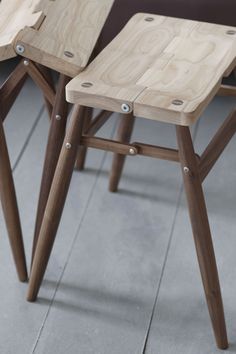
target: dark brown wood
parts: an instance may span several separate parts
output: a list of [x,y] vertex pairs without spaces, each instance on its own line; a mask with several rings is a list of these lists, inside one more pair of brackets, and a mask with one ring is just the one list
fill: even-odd
[[216,262],[211,235],[206,206],[200,178],[197,160],[195,154],[189,127],[177,126],[176,128],[179,150],[179,154],[183,175],[184,184],[188,203],[189,211],[197,253],[203,283],[209,311],[214,331],[217,344],[220,349],[226,349],[228,344],[222,299]]
[[51,105],[54,106],[55,96],[54,88],[53,88],[47,80],[47,79],[41,72],[36,65],[36,64],[29,60],[27,61],[27,65],[25,65],[26,70],[29,75],[37,85],[43,92],[44,96]]
[[[88,107],[84,108],[86,109],[85,114],[86,114],[85,121],[85,125],[83,133],[89,136],[92,136],[96,134],[99,130],[107,121],[113,113],[114,112],[104,111],[100,112],[92,121],[92,111],[88,111]],[[76,162],[75,168],[80,171],[84,169],[87,151],[87,147],[81,145],[78,149],[78,154]]]
[[179,162],[179,157],[178,150],[174,149],[156,146],[137,142],[133,142],[132,145],[136,147],[139,155],[166,160],[175,162]]
[[77,150],[80,140],[82,134],[84,118],[84,109],[75,105],[69,125],[68,131],[65,138],[58,163],[54,177],[45,212],[36,249],[32,267],[29,285],[28,295],[27,297],[28,301],[35,301],[44,275],[50,255],[54,242],[67,195],[70,182],[72,175],[77,153]]
[[103,111],[97,115],[92,121],[87,130],[85,133],[86,134],[90,136],[92,135],[92,136],[96,134],[100,129],[107,121],[113,113],[114,112],[107,111]]
[[[75,165],[75,169],[79,171],[85,170],[84,169],[87,152],[87,147],[85,146],[79,146],[78,148],[77,157]],[[84,134],[87,130],[92,120],[93,109],[88,107],[84,107],[84,113],[85,117],[84,122],[83,132]]]
[[221,86],[218,92],[218,95],[223,96],[229,96],[236,97],[236,86],[225,85],[221,85]]
[[7,79],[0,88],[0,104],[1,108],[0,113],[0,118],[3,122],[4,121],[11,108],[19,94],[28,76],[26,72],[22,60],[16,67]]
[[[41,73],[44,77],[45,79],[49,84],[52,89],[53,89],[55,95],[54,81],[53,80],[52,74],[50,69],[42,65],[38,64],[36,64],[36,65]],[[45,104],[49,117],[50,119],[52,114],[53,108],[53,106],[47,98],[45,94],[44,96]]]
[[48,139],[45,159],[43,171],[38,205],[35,228],[33,245],[32,254],[32,259],[33,259],[36,246],[44,213],[48,198],[51,186],[60,153],[63,142],[65,136],[65,132],[67,120],[68,110],[68,104],[65,99],[65,86],[69,81],[69,77],[60,74],[59,81],[56,96],[55,103],[52,114]]
[[8,151],[2,122],[0,119],[0,196],[4,215],[8,232],[11,247],[17,271],[19,279],[23,282],[27,280],[27,272],[25,255],[22,234],[20,221],[13,179],[11,169]]
[[82,145],[87,147],[94,148],[110,152],[117,153],[118,153],[122,155],[137,155],[138,151],[136,147],[130,144],[125,144],[115,141],[108,139],[93,137],[83,136],[81,140]]
[[205,179],[213,167],[224,150],[234,135],[236,131],[236,110],[234,110],[224,122],[207,147],[203,153],[200,160],[200,176],[202,182]]
[[[109,190],[112,192],[116,192],[118,189],[119,182],[121,177],[125,162],[126,157],[123,155],[119,154],[115,153],[117,154],[114,154],[112,165],[109,182]],[[134,125],[135,119],[133,115],[133,113],[126,115],[122,115],[117,135],[117,140],[123,143],[129,143],[132,133]]]

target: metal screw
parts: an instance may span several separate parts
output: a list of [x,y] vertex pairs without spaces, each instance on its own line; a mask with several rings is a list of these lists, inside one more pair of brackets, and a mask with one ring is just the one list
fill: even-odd
[[148,17],[144,19],[146,20],[144,21],[150,22],[154,21],[154,18],[152,17]]
[[16,44],[16,51],[21,54],[24,53],[25,49],[23,45],[18,44],[17,46]]
[[91,87],[94,85],[90,82],[84,82],[84,84],[83,82],[81,86],[87,88]]
[[172,101],[173,106],[174,105],[178,105],[177,106],[183,105],[184,102],[183,101],[179,99],[176,99]]
[[131,109],[129,105],[127,104],[122,104],[121,108],[123,112],[128,113],[132,110]]
[[71,149],[72,145],[70,143],[66,143],[66,149]]
[[131,155],[135,155],[136,153],[134,148],[130,148],[129,151],[130,156]]
[[55,116],[56,120],[60,121],[61,119],[61,115],[57,115]]
[[189,174],[190,170],[188,167],[184,167],[183,169],[185,174]]
[[28,66],[29,64],[29,60],[27,59],[26,58],[23,62],[25,66]]
[[231,35],[235,35],[236,33],[236,31],[234,30],[228,30],[226,33],[226,34]]
[[64,55],[67,57],[72,58],[74,57],[74,54],[72,52],[68,51],[64,51]]

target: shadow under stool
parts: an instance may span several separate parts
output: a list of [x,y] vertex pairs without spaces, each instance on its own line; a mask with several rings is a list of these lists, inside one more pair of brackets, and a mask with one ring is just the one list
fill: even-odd
[[[222,79],[233,71],[236,65],[236,28],[200,22],[140,13],[133,17],[121,32],[87,68],[67,85],[66,92],[67,100],[75,105],[61,151],[49,196],[35,253],[29,285],[28,300],[35,301],[46,269],[59,224],[69,187],[77,152],[78,145],[100,149],[122,155],[136,156],[140,155],[177,162],[181,167],[195,244],[208,307],[217,345],[220,349],[226,349],[228,344],[221,291],[202,184],[226,146],[236,132],[236,107],[226,119],[201,156],[195,152],[189,126],[196,122],[218,92],[224,90],[224,94],[235,95],[235,87],[221,87]],[[135,116],[175,125],[178,150],[136,142],[126,143],[95,137],[93,133],[98,130],[92,127],[100,127],[106,120],[103,113],[99,120],[92,121],[85,135],[83,129],[85,118],[83,111],[84,107],[97,108],[107,111],[107,116],[113,111],[124,115],[123,119],[132,122]]]

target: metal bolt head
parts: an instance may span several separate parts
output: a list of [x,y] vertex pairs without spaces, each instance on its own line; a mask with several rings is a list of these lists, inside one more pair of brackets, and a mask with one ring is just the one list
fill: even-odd
[[73,58],[74,56],[74,54],[72,52],[68,51],[64,51],[64,55],[69,58]]
[[57,121],[60,121],[61,119],[61,115],[58,115],[58,113],[55,117]]
[[172,101],[172,104],[178,106],[183,105],[184,102],[183,101],[179,99],[176,99]]
[[72,145],[70,143],[66,143],[66,149],[71,149]]
[[136,153],[134,148],[130,148],[129,151],[130,156],[131,155],[135,155]]
[[189,174],[190,170],[188,167],[184,167],[183,169],[185,174]]
[[234,30],[228,30],[226,33],[226,34],[231,35],[235,35],[236,33],[236,31]]
[[154,21],[154,18],[152,17],[146,17],[145,20],[146,22],[150,22]]
[[25,47],[23,45],[19,44],[18,44],[17,43],[16,48],[17,53],[22,54],[24,53],[25,49]]
[[125,103],[123,104],[122,104],[121,108],[123,112],[128,113],[132,110],[131,109],[129,105]]
[[25,66],[28,66],[29,64],[29,60],[27,59],[26,58],[23,62]]
[[89,88],[93,86],[94,85],[90,82],[85,82],[80,85],[85,88]]

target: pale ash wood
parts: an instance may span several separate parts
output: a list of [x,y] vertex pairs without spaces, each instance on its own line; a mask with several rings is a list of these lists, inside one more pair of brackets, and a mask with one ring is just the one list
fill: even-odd
[[[110,174],[109,183],[109,190],[112,192],[116,192],[118,189],[119,182],[121,177],[125,162],[126,156],[124,155],[119,154],[115,153],[113,157],[112,166]],[[135,119],[135,118],[132,113],[128,115],[122,115],[117,134],[117,140],[122,143],[129,143],[130,141],[134,125]]]
[[185,189],[189,208],[189,212],[191,221],[198,259],[203,283],[207,302],[210,315],[216,339],[217,344],[220,349],[225,349],[228,347],[228,343],[225,323],[223,306],[217,268],[211,235],[206,206],[199,173],[198,164],[196,159],[190,131],[188,127],[177,126],[176,128],[179,151],[179,155],[182,169]]
[[[63,142],[65,136],[65,132],[68,114],[68,104],[65,100],[65,87],[69,80],[67,76],[61,74],[59,79],[55,102],[51,118],[50,127],[46,151],[41,183],[40,192],[37,211],[35,228],[33,244],[32,255],[32,260],[33,260],[39,234],[41,226],[44,213],[46,207],[49,194],[52,182],[57,164]],[[57,117],[60,116],[60,119]]]
[[[36,299],[46,268],[50,255],[60,220],[72,175],[77,153],[77,149],[82,133],[84,120],[83,109],[79,106],[75,106],[69,125],[68,131],[66,135],[57,166],[44,215],[32,266],[27,299],[32,302]],[[70,144],[70,148],[66,148],[68,143]]]
[[0,120],[0,196],[4,215],[8,232],[9,239],[15,263],[19,279],[21,282],[27,281],[27,275],[26,262],[23,241],[21,228],[19,214],[18,210],[17,205],[16,195],[14,185],[9,158],[8,152],[3,126],[1,119]]
[[0,61],[8,59],[16,56],[16,53],[14,49],[14,41],[20,30],[21,30],[26,26],[30,27],[39,28],[44,18],[44,15],[42,11],[36,11],[36,7],[39,1],[33,0],[2,0],[0,3]]
[[[68,76],[73,77],[86,67],[107,17],[113,4],[114,0],[57,0],[50,3],[45,11],[45,2],[40,3],[38,8],[45,12],[46,12],[44,21],[38,30],[27,27],[19,33],[15,42],[15,49],[17,44],[24,45],[25,51],[22,55],[32,60],[64,74]],[[70,56],[65,56],[66,52]]]
[[201,181],[203,181],[207,176],[228,144],[236,132],[236,110],[234,110],[224,122],[211,141],[203,153],[200,159],[200,163],[199,168]]
[[[121,32],[95,60],[89,65],[85,71],[71,81],[67,87],[67,98],[69,102],[120,112],[122,103],[127,103],[136,116],[183,125],[189,125],[196,121],[208,104],[218,91],[223,77],[233,71],[236,63],[236,35],[230,35],[228,31],[235,31],[236,28],[193,21],[148,14],[137,14],[132,18]],[[179,105],[172,104],[176,100],[184,101]],[[91,83],[91,87],[84,87],[83,83]],[[147,21],[150,18],[154,20]]]

